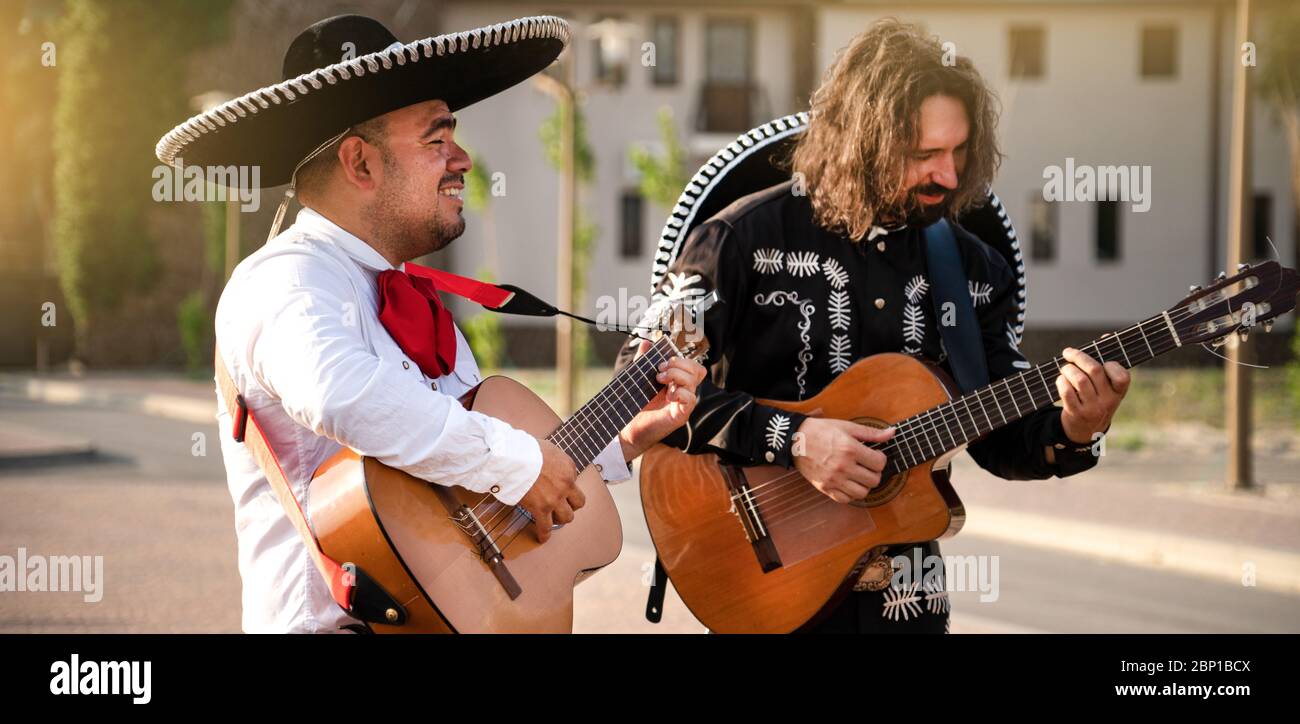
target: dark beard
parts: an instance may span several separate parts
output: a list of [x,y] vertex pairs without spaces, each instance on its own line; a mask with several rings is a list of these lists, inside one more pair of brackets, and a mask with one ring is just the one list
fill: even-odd
[[439,218],[435,219],[429,231],[429,236],[433,241],[434,245],[432,251],[440,251],[464,233],[467,224],[460,213],[456,213],[453,219]]
[[[933,184],[929,184],[909,191],[906,201],[901,209],[894,209],[881,216],[893,223],[901,223],[907,226],[922,228],[933,224],[948,215],[951,197],[956,191]],[[943,200],[933,205],[923,205],[918,198],[919,194],[934,195],[943,195]]]

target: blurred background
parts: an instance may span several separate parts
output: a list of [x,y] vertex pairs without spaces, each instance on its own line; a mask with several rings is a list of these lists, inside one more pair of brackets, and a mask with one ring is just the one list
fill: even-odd
[[[1300,245],[1300,6],[1293,2],[1249,2],[1249,29],[1242,31],[1242,0],[937,2],[546,2],[193,0],[0,0],[0,491],[0,556],[27,551],[106,556],[105,600],[87,605],[79,594],[0,592],[0,631],[234,631],[240,618],[232,516],[213,420],[212,313],[230,266],[262,244],[283,188],[263,190],[255,212],[224,201],[156,202],[154,145],[174,124],[230,98],[277,81],[288,41],[317,19],[351,11],[376,17],[406,41],[536,14],[561,15],[575,28],[573,45],[547,75],[459,113],[458,139],[473,155],[464,237],[427,262],[460,273],[513,283],[592,315],[601,303],[649,293],[649,273],[665,217],[697,168],[742,131],[805,108],[822,74],[850,38],[884,15],[915,22],[972,60],[1001,99],[1002,168],[995,186],[1023,241],[1029,296],[1023,351],[1035,362],[1164,308],[1240,259],[1295,263]],[[1138,371],[1098,469],[1070,481],[1007,483],[959,461],[956,479],[971,521],[944,551],[1000,556],[1003,587],[997,603],[954,593],[955,631],[1300,631],[1300,344],[1290,315],[1243,346],[1255,369],[1246,385],[1226,379],[1223,360],[1200,348],[1179,350]],[[569,341],[549,321],[500,318],[454,304],[483,367],[522,378],[562,409],[607,382],[621,335],[576,329]],[[700,631],[678,600],[657,629],[642,620],[645,568],[654,559],[633,482],[616,488],[628,542],[620,561],[579,588],[579,631]],[[1044,170],[1069,164],[1150,166],[1149,211],[1112,201],[1045,200]],[[561,228],[567,128],[573,128],[573,228]],[[556,248],[571,237],[572,267],[559,274]],[[1234,125],[1234,92],[1245,78],[1244,123]],[[1244,173],[1239,216],[1233,216],[1233,169]],[[557,346],[572,353],[572,371],[556,370]]]

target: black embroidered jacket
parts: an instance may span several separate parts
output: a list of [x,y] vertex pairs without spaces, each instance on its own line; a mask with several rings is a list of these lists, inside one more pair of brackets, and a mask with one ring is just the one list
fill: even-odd
[[[874,228],[866,240],[855,242],[814,225],[809,198],[792,193],[791,181],[741,198],[692,231],[658,291],[658,306],[718,291],[722,301],[708,312],[704,328],[711,349],[705,362],[711,374],[701,385],[699,403],[688,423],[664,442],[692,453],[716,453],[723,461],[741,465],[773,463],[792,468],[791,449],[803,416],[756,403],[755,398],[797,400],[814,396],[857,359],[882,352],[903,352],[936,362],[951,374],[936,324],[920,227]],[[1018,349],[1016,279],[1002,255],[957,224],[953,226],[981,333],[992,381],[1030,367]],[[1031,414],[969,445],[968,452],[981,467],[1004,479],[1041,479],[1078,473],[1097,464],[1087,448],[1056,448],[1056,464],[1047,463],[1044,447],[1067,443],[1059,422],[1060,408],[1052,407]],[[619,357],[620,368],[630,360],[638,342],[634,339]]]

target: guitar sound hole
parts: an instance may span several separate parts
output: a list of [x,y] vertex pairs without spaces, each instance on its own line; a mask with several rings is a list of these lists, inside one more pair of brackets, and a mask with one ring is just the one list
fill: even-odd
[[873,489],[866,498],[849,503],[859,507],[873,507],[887,502],[897,495],[906,482],[907,471],[892,476]]

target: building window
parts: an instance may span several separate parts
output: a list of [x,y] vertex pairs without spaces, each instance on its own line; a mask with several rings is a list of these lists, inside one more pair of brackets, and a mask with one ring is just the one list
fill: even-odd
[[659,16],[652,19],[651,40],[654,44],[655,64],[651,69],[652,83],[657,86],[667,86],[674,85],[679,81],[680,23],[676,17]]
[[1097,201],[1096,206],[1096,257],[1099,262],[1114,262],[1120,260],[1119,201]]
[[1272,223],[1273,199],[1269,192],[1255,193],[1253,204],[1253,260],[1264,260],[1272,257],[1272,252],[1268,242],[1272,237]]
[[611,16],[602,16],[597,18],[590,28],[593,33],[592,46],[594,79],[597,83],[614,87],[621,87],[626,79],[628,56],[628,43],[622,19]]
[[1030,248],[1031,258],[1037,262],[1050,262],[1055,260],[1057,253],[1057,205],[1043,198],[1042,192],[1035,191],[1029,199]]
[[754,127],[758,100],[758,89],[751,79],[753,56],[753,29],[751,23],[743,19],[712,19],[707,21],[705,31],[705,79],[698,108],[697,130],[708,133],[719,132],[738,132]]
[[1173,26],[1144,26],[1141,32],[1141,75],[1145,78],[1174,78],[1177,74],[1177,45],[1178,41],[1177,28]]
[[1009,31],[1009,73],[1012,78],[1042,78],[1045,73],[1045,30],[1040,26],[1012,26]]
[[637,259],[641,257],[643,248],[644,210],[644,199],[637,190],[628,190],[623,192],[620,203],[620,220],[621,224],[620,257],[624,259]]

